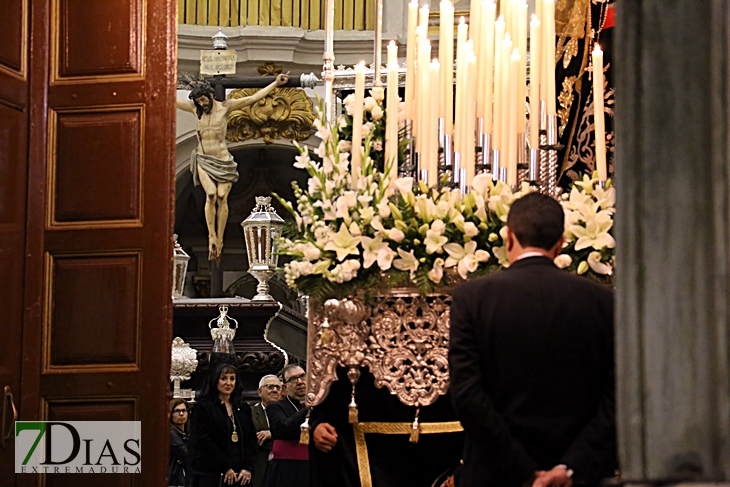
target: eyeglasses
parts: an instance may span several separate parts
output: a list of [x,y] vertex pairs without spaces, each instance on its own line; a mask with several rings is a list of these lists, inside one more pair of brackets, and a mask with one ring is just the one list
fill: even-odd
[[281,385],[275,384],[264,384],[263,388],[264,387],[267,388],[269,390],[279,390],[283,387]]
[[189,411],[186,409],[176,409],[172,411],[174,412],[172,413],[177,414],[185,414]]
[[306,381],[306,377],[305,374],[304,374],[297,376],[293,376],[286,380],[285,382],[287,383],[291,383],[298,382],[298,381],[305,382]]

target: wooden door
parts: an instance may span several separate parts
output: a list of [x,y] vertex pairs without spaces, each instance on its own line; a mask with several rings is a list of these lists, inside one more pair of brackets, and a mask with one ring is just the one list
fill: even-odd
[[[167,399],[171,335],[171,298],[174,153],[176,2],[169,0],[9,0],[10,14],[19,19],[27,10],[28,30],[14,28],[12,19],[0,31],[0,222],[0,293],[10,306],[4,309],[9,329],[0,348],[0,372],[8,371],[22,420],[140,420],[142,424],[142,474],[104,475],[104,486],[163,486],[167,470]],[[27,474],[15,477],[16,485],[76,486],[99,485],[101,478],[95,475],[51,474],[45,477]],[[11,456],[7,448],[0,453],[4,486]],[[8,11],[7,0],[2,8],[4,20]]]
[[28,6],[25,0],[7,0],[3,5],[4,26],[0,31],[0,298],[3,314],[0,345],[0,387],[2,415],[2,429],[0,441],[0,477],[5,485],[12,486],[14,466],[13,409],[18,405],[20,388],[21,338],[23,312],[23,283],[24,267],[27,159],[28,137]]

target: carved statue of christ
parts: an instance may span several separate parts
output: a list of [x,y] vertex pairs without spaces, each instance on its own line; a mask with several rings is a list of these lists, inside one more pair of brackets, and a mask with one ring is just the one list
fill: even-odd
[[223,236],[228,216],[228,206],[227,199],[232,186],[238,179],[237,165],[227,148],[226,137],[229,113],[262,100],[275,88],[288,82],[288,74],[279,74],[275,81],[251,96],[237,99],[228,99],[222,102],[215,100],[212,87],[206,83],[198,85],[190,92],[189,100],[177,100],[177,108],[197,115],[197,134],[198,144],[191,157],[191,168],[195,185],[201,185],[206,192],[205,215],[208,232],[209,260],[220,261],[223,245]]

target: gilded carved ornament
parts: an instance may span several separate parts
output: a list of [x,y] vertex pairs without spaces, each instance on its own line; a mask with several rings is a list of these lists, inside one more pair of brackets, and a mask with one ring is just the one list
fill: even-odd
[[[293,88],[276,88],[267,97],[252,105],[231,112],[228,123],[227,142],[238,142],[262,137],[267,145],[278,139],[304,141],[310,137],[315,116],[312,100],[307,96],[304,90]],[[262,76],[278,75],[283,71],[281,67],[268,64],[257,69]],[[255,88],[244,88],[235,90],[230,93],[229,98],[241,98],[253,95],[259,90]]]

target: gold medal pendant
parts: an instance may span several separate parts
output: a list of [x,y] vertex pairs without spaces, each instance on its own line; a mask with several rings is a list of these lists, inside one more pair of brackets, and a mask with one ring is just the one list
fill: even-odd
[[234,431],[231,436],[231,441],[235,443],[236,442],[238,442],[238,435],[236,431]]

